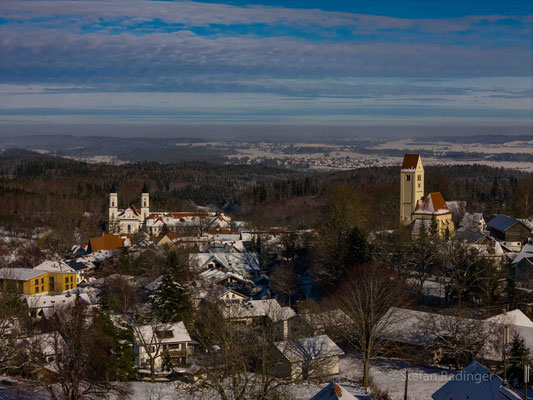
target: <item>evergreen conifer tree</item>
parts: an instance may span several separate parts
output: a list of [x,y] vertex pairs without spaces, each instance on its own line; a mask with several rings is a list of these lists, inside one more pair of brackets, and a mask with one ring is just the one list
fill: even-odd
[[524,386],[523,373],[525,364],[529,358],[529,350],[523,338],[519,334],[515,334],[512,339],[508,356],[509,364],[507,371],[507,376],[509,381],[513,386],[520,387]]
[[152,295],[152,309],[154,314],[161,322],[166,323],[185,321],[189,321],[192,313],[192,304],[186,290],[178,285],[172,278],[169,272],[165,272],[159,285]]

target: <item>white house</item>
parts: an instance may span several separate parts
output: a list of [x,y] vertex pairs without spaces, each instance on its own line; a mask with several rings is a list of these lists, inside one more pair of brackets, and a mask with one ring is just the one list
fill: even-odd
[[282,307],[276,299],[268,299],[266,300],[251,300],[232,302],[225,302],[222,309],[224,318],[239,323],[244,323],[248,325],[259,324],[270,322],[273,326],[273,332],[275,340],[286,340],[292,332],[297,328],[297,315],[293,309],[289,307]]
[[192,340],[183,322],[165,324],[161,323],[152,325],[145,325],[134,327],[135,343],[135,365],[141,369],[150,369],[151,357],[153,360],[155,370],[161,370],[165,354],[169,355],[174,367],[185,367],[187,364],[187,360],[193,353]]
[[[32,316],[38,318],[48,318],[52,317],[54,313],[65,307],[73,305],[77,296],[66,293],[68,294],[46,295],[32,295],[24,296],[29,309]],[[91,305],[91,301],[87,293],[80,293],[80,299],[84,304]]]
[[259,258],[257,253],[251,252],[244,253],[197,253],[189,255],[190,264],[194,266],[200,271],[215,270],[237,275],[241,277],[241,279],[252,280],[257,276],[260,270]]
[[300,379],[317,378],[339,374],[339,356],[345,353],[326,335],[320,335],[301,339],[277,342],[274,343],[274,356],[279,362],[276,363],[275,374],[280,377],[295,379]]

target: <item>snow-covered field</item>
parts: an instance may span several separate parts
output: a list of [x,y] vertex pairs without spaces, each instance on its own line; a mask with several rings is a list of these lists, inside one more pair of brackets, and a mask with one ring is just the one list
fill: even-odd
[[[456,372],[437,368],[422,367],[413,365],[398,359],[384,358],[378,358],[371,361],[371,377],[374,383],[380,390],[388,392],[390,396],[393,400],[403,400],[405,387],[406,371],[409,373],[408,384],[408,400],[430,400],[432,394],[454,376]],[[338,381],[343,385],[343,378],[347,378],[358,380],[362,379],[362,362],[359,356],[352,354],[347,354],[341,358],[340,365],[341,371],[341,375]]]

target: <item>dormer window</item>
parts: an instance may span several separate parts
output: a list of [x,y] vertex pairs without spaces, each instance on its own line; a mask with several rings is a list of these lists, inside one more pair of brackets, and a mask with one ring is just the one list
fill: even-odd
[[408,181],[412,180],[410,178],[412,177],[410,175],[406,175],[406,180]]

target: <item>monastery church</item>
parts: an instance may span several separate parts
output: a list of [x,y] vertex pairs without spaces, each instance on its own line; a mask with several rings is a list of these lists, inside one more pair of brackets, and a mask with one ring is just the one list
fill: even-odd
[[452,219],[452,214],[440,192],[433,192],[424,197],[424,170],[421,159],[420,154],[405,154],[401,169],[400,208],[400,223],[404,225],[408,225],[412,224],[412,230],[413,234],[417,235],[423,225],[428,233],[432,218],[435,218],[438,224],[439,234],[443,238],[447,230],[450,238],[454,235],[454,225]]
[[170,212],[166,211],[158,212],[150,211],[150,201],[148,189],[144,184],[141,194],[141,209],[132,204],[128,207],[124,209],[118,209],[118,195],[114,184],[110,190],[109,199],[109,212],[108,229],[109,233],[132,234],[141,231],[146,232],[152,236],[159,236],[165,227],[169,230],[173,231],[186,230],[195,230],[195,233],[202,233],[208,230],[217,231],[229,229],[231,224],[231,218],[223,212]]

